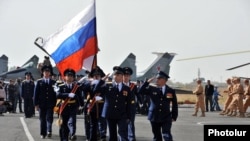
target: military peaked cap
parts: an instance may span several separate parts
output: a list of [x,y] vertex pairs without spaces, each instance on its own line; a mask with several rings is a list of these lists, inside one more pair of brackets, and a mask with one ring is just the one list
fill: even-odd
[[129,67],[124,67],[123,70],[124,74],[132,75],[133,74],[133,70]]
[[96,75],[100,75],[102,77],[106,76],[105,75],[105,74],[102,69],[98,66],[94,68],[93,68],[90,73],[90,75],[89,73],[90,77],[92,77]]
[[170,78],[169,75],[168,75],[162,71],[159,71],[157,75],[156,76],[157,80],[158,78],[162,78],[166,79]]
[[76,73],[73,69],[69,68],[64,71],[64,76],[70,76],[70,75],[74,77],[75,77]]
[[44,65],[41,70],[43,71],[41,72],[47,71],[51,71],[49,72],[53,73],[52,66],[46,65]]
[[31,75],[31,72],[25,72],[25,76],[28,75],[32,76]]
[[123,69],[122,68],[118,66],[114,66],[113,68],[114,74],[124,74]]

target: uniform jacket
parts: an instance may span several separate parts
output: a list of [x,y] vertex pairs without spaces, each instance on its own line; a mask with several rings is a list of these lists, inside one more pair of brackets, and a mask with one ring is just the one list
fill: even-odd
[[4,105],[3,104],[6,98],[5,90],[1,87],[0,90],[0,105]]
[[104,93],[105,99],[103,110],[102,113],[102,117],[106,118],[115,119],[130,119],[131,115],[130,109],[131,107],[131,103],[132,95],[129,87],[122,83],[122,85],[121,92],[120,90],[119,92],[114,83],[110,82],[106,83],[102,88]]
[[22,80],[21,87],[21,97],[24,99],[28,99],[33,98],[34,94],[35,85],[34,81],[29,80],[31,81],[24,80],[23,82]]
[[103,81],[99,80],[101,81],[96,81],[96,83],[94,83],[90,81],[86,82],[87,83],[82,84],[82,89],[84,93],[85,95],[86,93],[86,100],[87,98],[85,106],[86,113],[87,111],[90,106],[90,105],[94,104],[93,107],[92,107],[90,112],[94,112],[95,114],[97,111],[97,107],[95,106],[97,106],[96,102],[92,102],[94,101],[94,97],[97,95],[103,98],[102,100],[98,102],[98,111],[99,109],[98,113],[100,114],[102,110],[104,101],[104,95],[103,95],[104,93],[101,87],[104,83],[104,81]]
[[34,99],[34,105],[37,106],[38,104],[39,108],[53,108],[55,106],[56,102],[56,92],[54,90],[53,85],[55,85],[55,80],[49,79],[49,84],[46,84],[44,80],[45,79],[41,79],[37,80],[37,82],[35,86]]
[[150,97],[150,105],[148,115],[148,120],[155,122],[158,122],[169,121],[170,119],[177,120],[178,114],[178,106],[177,99],[176,95],[175,90],[166,85],[165,86],[166,88],[164,94],[155,86],[151,86],[148,82],[145,82],[142,86],[140,90],[140,93],[147,95]]
[[[80,87],[79,86],[75,93],[75,97],[74,98],[70,98],[70,100],[69,100],[67,105],[63,111],[62,114],[64,114],[70,111],[67,110],[78,110],[76,109],[80,106],[83,106],[84,104],[82,96]],[[78,85],[76,83],[72,83],[72,85],[70,89],[65,83],[59,85],[59,91],[57,93],[57,97],[58,99],[62,99],[63,101],[68,98],[69,93],[71,93],[73,89],[74,85]],[[70,104],[70,108],[69,106]],[[71,109],[72,108],[74,109]]]

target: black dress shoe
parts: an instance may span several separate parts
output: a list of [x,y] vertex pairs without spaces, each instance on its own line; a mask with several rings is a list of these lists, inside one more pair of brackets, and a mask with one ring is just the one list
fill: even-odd
[[52,134],[51,132],[48,132],[47,135],[48,138],[51,138]]
[[45,139],[45,135],[41,135],[41,139]]
[[77,139],[76,135],[72,135],[70,138],[71,141],[73,141]]

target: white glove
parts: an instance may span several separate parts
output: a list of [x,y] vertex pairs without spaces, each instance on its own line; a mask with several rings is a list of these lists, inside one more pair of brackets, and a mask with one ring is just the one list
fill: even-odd
[[139,107],[142,108],[143,106],[143,104],[139,104]]
[[75,97],[75,94],[73,93],[69,93],[68,97],[73,98]]
[[88,76],[86,76],[82,77],[79,81],[78,79],[78,83],[83,83],[87,81],[88,80]]
[[95,80],[91,81],[91,84],[98,84],[99,82],[99,80]]
[[54,90],[57,94],[59,92],[60,88],[56,86],[52,86],[54,87]]
[[82,110],[83,108],[83,106],[81,106],[80,105],[79,110]]
[[99,101],[103,99],[101,96],[97,96],[95,97],[96,101]]

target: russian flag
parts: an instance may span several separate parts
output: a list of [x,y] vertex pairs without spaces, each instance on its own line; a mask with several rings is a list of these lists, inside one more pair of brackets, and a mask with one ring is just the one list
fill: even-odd
[[93,0],[89,6],[78,14],[72,19],[71,19],[69,23],[65,25],[61,28],[55,33],[51,35],[45,40],[43,44],[43,48],[51,57],[54,61],[59,71],[63,75],[64,70],[68,68],[74,69],[76,72],[83,68],[84,68],[90,71],[96,54],[97,54],[98,50],[97,40],[96,27],[95,5],[95,1]]

